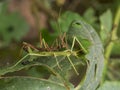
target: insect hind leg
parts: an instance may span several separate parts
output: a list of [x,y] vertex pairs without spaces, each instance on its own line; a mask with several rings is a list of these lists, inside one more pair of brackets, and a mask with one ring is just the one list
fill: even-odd
[[72,61],[68,55],[67,57],[74,70],[77,75],[79,75],[79,74]]
[[60,70],[62,70],[62,69],[59,64],[56,54],[54,52],[54,55],[57,65]]

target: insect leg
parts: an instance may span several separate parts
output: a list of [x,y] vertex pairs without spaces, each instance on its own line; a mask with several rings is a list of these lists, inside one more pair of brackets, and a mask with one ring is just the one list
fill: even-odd
[[16,63],[10,68],[12,68],[16,66],[26,58],[31,54],[28,54],[26,55],[22,58]]
[[74,36],[72,43],[71,51],[72,51],[75,44],[75,40],[76,38]]
[[75,39],[78,43],[85,53],[87,53],[87,51],[82,44],[78,39],[76,36]]
[[23,50],[27,52],[29,52],[28,47],[29,49],[32,48],[28,43],[24,42],[23,43],[23,44],[20,50],[19,56],[21,56],[23,51]]
[[79,74],[73,63],[69,57],[68,55],[67,57],[70,63],[75,71],[75,72],[78,76]]
[[54,56],[59,69],[62,70],[62,69],[59,64],[58,60],[54,52]]
[[73,50],[74,44],[75,44],[75,40],[76,40],[84,52],[87,53],[87,51],[82,44],[78,39],[76,36],[74,36],[72,46],[71,50]]

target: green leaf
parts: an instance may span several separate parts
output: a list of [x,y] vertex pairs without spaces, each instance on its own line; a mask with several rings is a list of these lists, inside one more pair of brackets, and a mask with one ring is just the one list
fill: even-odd
[[[79,90],[95,90],[99,84],[100,80],[101,80],[103,68],[104,66],[104,62],[103,47],[100,39],[97,33],[91,25],[86,22],[82,19],[78,19],[80,20],[74,20],[71,25],[67,33],[68,39],[70,41],[74,40],[68,37],[72,37],[76,37],[76,40],[79,44],[81,41],[82,38],[84,40],[85,39],[87,40],[92,44],[87,48],[83,47],[86,46],[83,44],[84,46],[83,46],[80,44],[79,45],[74,47],[75,49],[79,50],[83,50],[85,48],[86,52],[87,51],[89,52],[86,54],[84,54],[84,58],[83,59],[87,62],[88,60],[88,65],[87,67],[86,74],[83,79],[80,83],[78,87],[81,89]],[[76,49],[79,47],[81,47],[81,49]],[[76,46],[76,43],[75,44]]]
[[110,81],[106,81],[101,87],[96,90],[120,90],[120,82],[115,81],[111,81],[110,83]]
[[[28,24],[27,23],[23,17],[18,13],[16,12],[12,13],[8,13],[6,9],[4,10],[4,8],[2,8],[3,10],[1,10],[0,15],[0,35],[1,35],[3,39],[6,44],[11,42],[13,40],[18,41],[28,32],[29,28]],[[3,6],[4,7],[4,3]]]
[[0,90],[66,90],[66,89],[63,84],[61,84],[47,80],[38,78],[30,77],[10,77],[8,78],[1,78],[0,81]]
[[77,20],[82,18],[79,16],[79,14],[72,12],[68,11],[64,13],[62,14],[64,15],[60,15],[62,16],[58,19],[59,25],[60,23],[60,27],[63,32],[67,32],[67,31],[69,27],[69,26],[73,20]]
[[112,29],[112,14],[111,10],[108,9],[107,11],[100,16],[101,29],[100,34],[101,38],[105,44],[106,41],[106,39],[107,41],[109,36],[110,38],[110,33]]
[[[18,63],[14,65],[9,67],[1,67],[0,70],[0,75],[4,75],[11,72],[19,71],[23,69],[26,69],[27,67],[27,70],[31,68],[30,67],[42,66],[44,69],[45,67],[48,73],[46,74],[46,72],[45,71],[41,72],[40,72],[37,74],[31,75],[30,74],[29,72],[30,77],[31,76],[37,76],[38,78],[38,74],[42,75],[48,75],[52,74],[56,76],[53,77],[59,82],[64,83],[70,82],[68,81],[70,80],[72,75],[68,75],[72,72],[69,72],[71,69],[73,73],[75,73],[74,77],[75,75],[76,77],[76,74],[74,70],[72,70],[73,68],[71,64],[68,59],[69,58],[67,58],[63,56],[56,56],[58,57],[55,58],[54,56],[50,56],[42,57],[36,56],[36,58],[35,58],[31,61],[27,61],[33,56],[28,57],[24,56],[26,57],[22,57],[25,59],[21,61],[21,60],[17,62]],[[70,57],[70,58],[73,64],[76,65],[82,64],[82,66],[85,66],[86,68],[86,64],[84,64],[83,65],[82,60],[79,59],[81,58],[77,58],[73,56]],[[58,66],[57,62],[56,62],[56,58],[59,59],[58,60],[59,66],[60,64],[61,70]],[[80,75],[80,77],[84,77],[83,76],[85,73],[85,71],[83,75]],[[53,80],[50,76],[49,80]],[[80,74],[84,72],[79,71]]]
[[35,66],[33,67],[38,66],[44,66],[42,67],[47,68],[47,70],[53,74],[55,74],[55,72],[47,65],[43,63],[34,62],[30,62],[26,60],[26,62],[24,61],[19,62],[18,60],[19,63],[16,65],[14,65],[6,67],[1,67],[0,70],[0,77],[1,75],[5,75],[5,74],[13,72],[23,70],[21,69],[29,68]]
[[[68,75],[70,70],[73,69],[73,68],[67,57],[63,56],[57,56],[55,59],[55,57],[49,56],[50,57],[46,56],[48,57],[39,57],[35,60],[33,61],[36,62],[37,60],[37,63],[40,63],[48,65],[50,67],[63,78],[64,78],[66,82],[68,82],[70,78],[69,77]],[[87,65],[81,60],[79,59],[81,58],[77,58],[73,56],[70,57],[70,58],[72,62],[75,66],[81,64],[84,66],[85,65]],[[57,60],[59,64],[60,68],[59,69],[58,65],[56,61],[56,59],[57,57]],[[74,69],[73,72],[74,73],[75,73]],[[80,73],[82,73],[81,71]]]
[[49,32],[48,30],[44,29],[40,31],[42,32],[42,38],[46,39],[44,40],[49,44],[47,45],[52,45],[54,40],[55,40],[58,34],[57,35]]
[[[68,70],[72,69],[71,68],[71,65],[68,60],[63,59],[63,58],[64,57],[60,57],[57,59],[60,60],[60,66],[61,64],[61,63],[65,63],[61,66],[63,66],[62,69],[62,71],[59,69],[55,59],[55,57],[38,57],[38,59],[36,55],[36,59],[33,60],[35,61],[29,62],[24,62],[27,61],[28,57],[25,61],[22,61],[17,64],[13,66],[7,67],[2,67],[0,70],[0,75],[4,75],[11,72],[19,71],[23,69],[24,69],[28,68],[27,69],[31,67],[41,66],[44,68],[41,70],[46,69],[48,73],[45,72],[45,71],[37,73],[37,75],[33,74],[35,75],[30,75],[33,76],[37,76],[37,78],[39,73],[40,75],[39,77],[41,77],[41,75],[46,75],[47,76],[51,74],[54,75],[55,81],[55,83],[57,79],[57,82],[62,83],[60,84],[66,83],[66,86],[69,79],[70,78],[66,77]],[[53,77],[51,80],[51,77],[47,79],[54,81],[53,80]],[[65,79],[67,80],[63,80],[63,78]],[[72,87],[70,86],[68,85],[68,87]],[[76,60],[77,62],[79,61],[77,60]],[[62,58],[62,62],[61,59],[61,58]],[[65,70],[66,72],[64,72]],[[66,68],[67,67],[69,68]]]
[[58,19],[58,22],[51,20],[50,23],[52,27],[55,31],[56,33],[54,34],[59,35],[60,33],[61,32],[67,32],[68,29],[72,21],[76,19],[77,20],[81,18],[79,15],[79,14],[69,11],[67,11],[61,15]]
[[96,23],[94,22],[98,19],[95,17],[95,12],[93,8],[88,8],[85,12],[83,16],[83,18],[91,24]]

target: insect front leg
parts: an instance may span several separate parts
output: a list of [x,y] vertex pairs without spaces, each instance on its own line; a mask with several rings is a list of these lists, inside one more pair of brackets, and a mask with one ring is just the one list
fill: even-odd
[[72,52],[75,44],[75,37],[73,37],[72,45],[71,50]]
[[77,42],[85,53],[87,53],[87,51],[79,40],[75,35],[73,38],[73,40],[71,50],[72,51],[75,45],[75,41],[77,41]]
[[[42,55],[36,54],[32,52],[30,53],[29,53],[22,58],[11,67],[12,68],[13,68],[19,64],[25,59],[29,56],[38,56],[36,57],[40,56],[44,56]],[[30,61],[34,61],[32,60],[30,60],[34,58],[30,58],[29,62]]]
[[11,68],[13,68],[23,61],[23,60],[29,56],[31,55],[29,54],[26,55],[13,65]]

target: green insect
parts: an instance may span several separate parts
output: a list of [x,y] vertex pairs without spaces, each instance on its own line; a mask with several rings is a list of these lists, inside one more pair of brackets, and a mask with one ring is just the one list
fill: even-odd
[[[90,25],[83,20],[82,19],[80,20],[74,20],[71,24],[67,33],[68,41],[69,45],[72,46],[71,50],[73,50],[81,48],[83,51],[85,55],[84,59],[87,59],[88,63],[88,67],[86,73],[86,75],[82,83],[80,84],[82,84],[80,90],[95,90],[99,84],[102,76],[102,73],[104,65],[103,62],[104,64],[103,48],[101,41],[98,35],[95,30],[90,26],[92,25]],[[90,42],[90,44],[89,46],[87,42],[86,44],[86,41]]]

